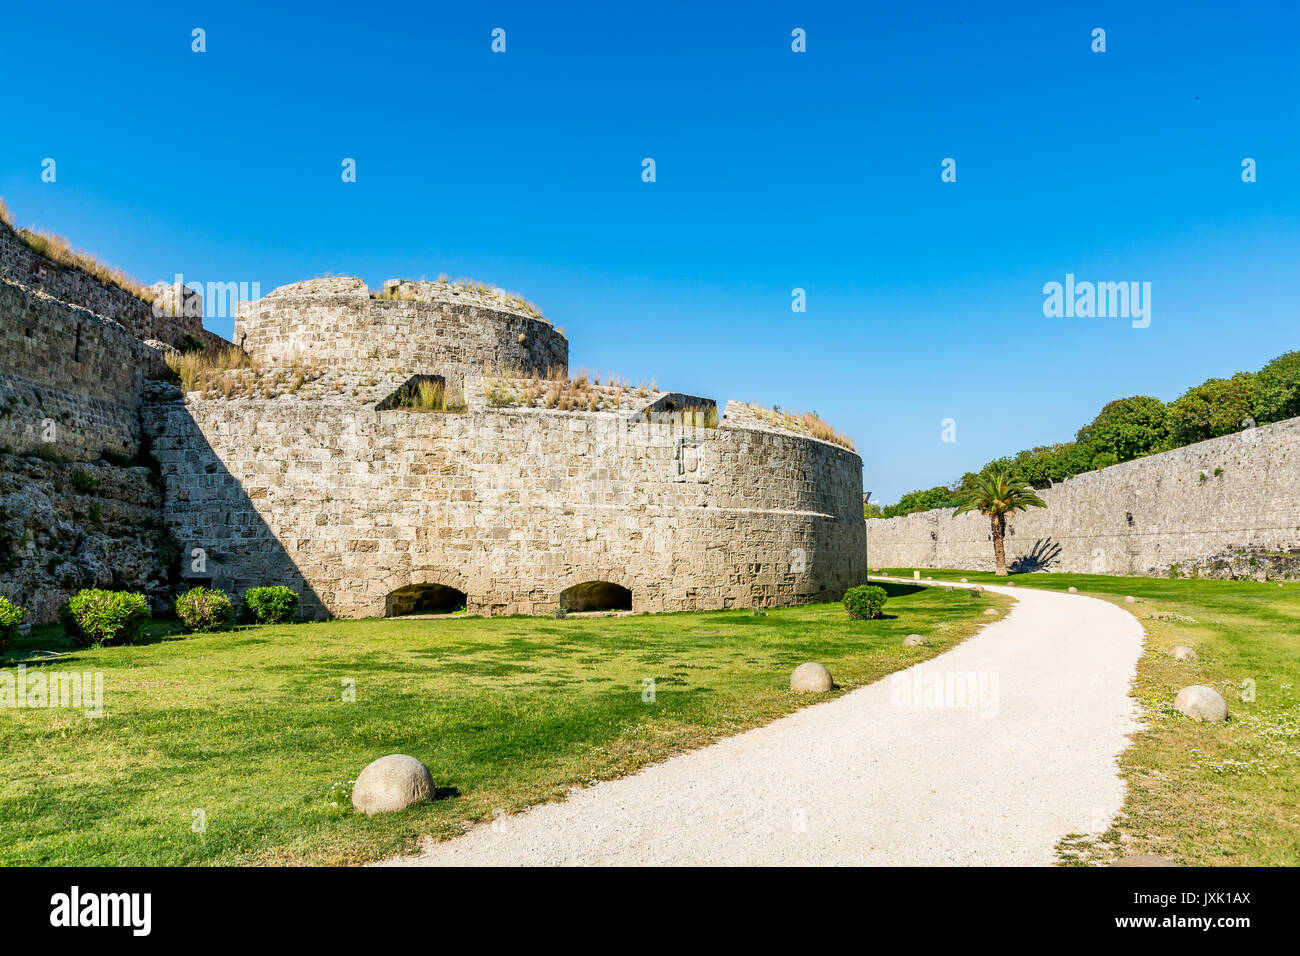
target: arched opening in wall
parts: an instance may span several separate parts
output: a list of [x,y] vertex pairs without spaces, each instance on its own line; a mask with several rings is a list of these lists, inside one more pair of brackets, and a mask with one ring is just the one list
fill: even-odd
[[460,590],[439,584],[419,584],[400,588],[390,593],[386,599],[386,616],[391,617],[412,614],[425,614],[448,613],[465,609],[467,602],[467,595]]
[[592,581],[572,586],[561,593],[559,602],[562,609],[575,612],[605,610],[632,610],[632,595],[629,589],[610,582]]

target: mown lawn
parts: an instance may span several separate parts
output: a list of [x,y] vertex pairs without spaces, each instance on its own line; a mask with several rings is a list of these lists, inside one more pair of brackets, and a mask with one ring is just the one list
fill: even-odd
[[[893,586],[884,621],[853,622],[836,603],[774,610],[761,617],[746,611],[557,620],[518,617],[341,621],[243,629],[230,633],[184,637],[162,622],[138,646],[79,650],[29,669],[103,672],[105,714],[95,719],[73,710],[0,708],[0,740],[7,770],[0,780],[0,864],[352,864],[418,848],[420,836],[453,837],[471,823],[559,797],[570,787],[626,774],[673,754],[766,722],[810,701],[788,690],[789,673],[801,662],[818,659],[830,668],[841,693],[944,651],[990,621],[981,611],[1010,604],[999,596]],[[434,802],[399,813],[365,818],[350,810],[345,787],[370,760],[393,752],[409,753],[428,764],[440,793]],[[16,665],[39,649],[71,651],[58,628],[43,628],[12,648],[1,669],[16,675]],[[913,631],[931,636],[929,647],[902,647],[901,639]],[[654,701],[645,700],[648,679],[654,681]],[[343,699],[354,681],[355,703]]]
[[[1300,865],[1300,583],[1137,578],[1046,573],[1010,575],[1017,586],[1065,590],[1074,585],[1081,593],[1113,601],[1136,615],[1148,634],[1133,693],[1141,706],[1146,726],[1120,760],[1129,795],[1116,825],[1099,840],[1069,839],[1058,848],[1062,863],[1103,863],[1128,853],[1149,853],[1168,857],[1187,865]],[[1216,688],[1229,704],[1229,720],[1221,724],[1196,723],[1172,708],[1176,692],[1193,683]],[[972,582],[1007,583],[986,572],[916,570],[939,581],[966,577]],[[1177,643],[1195,648],[1199,661],[1176,662],[1166,652]],[[883,570],[879,573],[912,578],[911,568]],[[1172,611],[1166,620],[1152,616]]]

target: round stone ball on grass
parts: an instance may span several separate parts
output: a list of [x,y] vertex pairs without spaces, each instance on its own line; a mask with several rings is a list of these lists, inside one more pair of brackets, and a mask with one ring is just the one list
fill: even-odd
[[909,634],[904,638],[903,643],[904,646],[921,646],[928,645],[928,641],[924,636],[917,634]]
[[1204,685],[1190,685],[1177,693],[1174,703],[1175,708],[1185,715],[1197,720],[1216,722],[1224,721],[1227,717],[1227,705],[1223,697],[1216,691]]
[[353,806],[359,811],[368,815],[405,809],[433,798],[435,790],[431,775],[424,763],[406,754],[393,754],[379,758],[364,768],[355,781],[352,793]]
[[790,680],[790,689],[799,692],[824,693],[833,690],[833,681],[829,670],[818,662],[807,662],[798,666],[793,673]]

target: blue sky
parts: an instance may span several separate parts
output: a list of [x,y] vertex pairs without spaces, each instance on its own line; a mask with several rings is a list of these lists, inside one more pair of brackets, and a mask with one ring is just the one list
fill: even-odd
[[[10,85],[0,104],[0,189],[20,225],[47,227],[148,283],[181,272],[190,280],[283,283],[328,273],[359,274],[375,287],[388,277],[471,276],[525,294],[570,335],[571,363],[702,395],[816,411],[856,440],[875,501],[948,481],[998,455],[1069,438],[1109,399],[1139,393],[1170,399],[1205,378],[1253,368],[1300,345],[1300,155],[1297,4],[737,4],[711,11],[699,5],[348,4],[311,10],[276,4],[125,5],[10,4],[0,38]],[[1152,283],[1151,327],[1135,330],[1126,319],[1044,318],[1042,286],[1071,272],[1084,280]],[[207,53],[190,52],[192,28],[207,30]],[[357,183],[341,182],[342,158],[357,159]],[[1258,182],[1241,182],[1242,158],[1257,160]],[[957,182],[940,182],[940,161],[957,160]],[[657,183],[641,182],[642,158],[656,159]],[[793,28],[807,30],[807,53],[790,51]],[[57,160],[57,182],[40,182],[43,158]],[[506,29],[507,53],[490,52],[494,27]],[[806,289],[807,313],[790,311],[793,288]],[[1106,29],[1106,53],[1090,52],[1095,27]],[[941,442],[942,419],[955,419],[957,442]],[[208,321],[229,335],[230,319]]]

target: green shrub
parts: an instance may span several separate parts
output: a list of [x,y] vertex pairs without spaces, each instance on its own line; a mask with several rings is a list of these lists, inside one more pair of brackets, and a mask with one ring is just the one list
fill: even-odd
[[25,608],[10,601],[6,597],[0,596],[0,653],[7,651],[12,641],[16,637],[25,614]]
[[147,599],[143,593],[97,589],[85,589],[74,595],[64,604],[59,613],[60,621],[69,639],[79,646],[124,644],[135,640],[143,631],[151,617]]
[[186,632],[212,632],[226,629],[230,624],[233,612],[232,603],[228,595],[222,590],[196,586],[182,594],[175,601],[175,610]]
[[851,588],[844,593],[843,604],[850,618],[856,620],[863,620],[877,618],[881,616],[887,596],[886,592],[882,587],[867,585],[862,585]]
[[246,590],[243,595],[244,602],[252,619],[259,624],[274,624],[286,622],[292,618],[299,605],[299,595],[287,586],[275,586],[257,587]]

